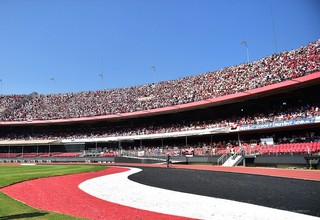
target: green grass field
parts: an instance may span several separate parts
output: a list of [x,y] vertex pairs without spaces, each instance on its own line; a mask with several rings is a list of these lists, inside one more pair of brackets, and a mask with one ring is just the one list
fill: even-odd
[[[87,172],[101,170],[107,168],[104,166],[80,165],[38,165],[34,166],[6,165],[0,165],[0,188],[6,186],[19,182],[44,177],[71,174],[83,172]],[[19,219],[42,219],[63,220],[80,219],[74,217],[55,213],[37,210],[15,200],[0,192],[0,220]]]

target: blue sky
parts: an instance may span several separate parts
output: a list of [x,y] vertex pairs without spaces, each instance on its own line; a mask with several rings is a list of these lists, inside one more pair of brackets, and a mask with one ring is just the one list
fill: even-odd
[[[0,79],[2,83],[1,93],[6,94],[28,94],[32,92],[47,93],[61,93],[127,87],[180,78],[186,76],[195,75],[246,62],[246,46],[239,43],[246,39],[251,62],[274,53],[298,48],[320,38],[320,0],[165,0],[0,0]],[[103,70],[104,80],[99,76]],[[155,66],[155,71],[150,67]]]

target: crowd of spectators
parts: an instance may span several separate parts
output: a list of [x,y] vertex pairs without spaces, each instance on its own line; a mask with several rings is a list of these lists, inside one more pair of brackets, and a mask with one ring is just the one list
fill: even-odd
[[[241,153],[241,149],[247,154],[291,154],[296,153],[300,154],[307,153],[320,154],[320,138],[319,133],[311,132],[296,133],[290,136],[278,136],[274,134],[268,137],[274,140],[274,144],[267,144],[260,139],[245,140],[233,139],[222,141],[200,142],[186,145],[184,144],[172,146],[149,147],[147,146],[131,147],[124,149],[112,149],[112,151],[117,151],[119,154],[127,156],[139,156],[139,152],[143,152],[143,156],[155,157],[163,155],[169,152],[172,155],[177,156],[182,155],[209,156],[226,154]],[[287,151],[283,151],[283,147],[287,147]],[[299,146],[299,150],[295,149]],[[282,150],[278,148],[282,146]]]
[[179,132],[224,127],[230,129],[235,129],[239,126],[266,123],[270,122],[283,121],[320,116],[319,102],[311,105],[304,105],[288,108],[281,107],[267,113],[258,113],[258,112],[244,116],[230,116],[227,118],[218,118],[200,121],[184,121],[155,124],[153,121],[145,122],[149,124],[141,124],[134,126],[118,127],[114,126],[102,127],[95,127],[95,126],[83,128],[78,126],[74,126],[49,130],[50,128],[33,131],[28,131],[19,129],[16,131],[12,130],[9,132],[0,133],[0,140],[41,140],[46,139],[57,140],[66,139],[64,140],[85,139],[94,138],[113,137],[126,136],[141,135],[160,134],[174,132]]
[[7,114],[6,113],[11,111],[15,109],[14,108],[26,98],[26,95],[0,95],[0,116],[2,117]]
[[307,118],[318,116],[320,116],[320,108],[319,104],[316,104],[312,105],[304,105],[296,108],[292,108],[282,109],[282,111],[278,111],[270,112],[269,114],[257,113],[251,116],[250,115],[237,119],[236,118],[234,124],[239,125],[243,125],[258,124],[271,122],[284,121],[296,119]]
[[262,87],[284,81],[307,75],[319,70],[320,62],[320,40],[303,46],[298,49],[271,55],[254,62],[246,63],[199,75],[187,77],[175,80],[126,88],[82,92],[76,93],[50,94],[34,94],[31,96],[24,95],[20,96],[8,95],[0,97],[0,121],[17,121],[40,120],[61,119],[87,117],[134,112],[190,103],[236,93]]

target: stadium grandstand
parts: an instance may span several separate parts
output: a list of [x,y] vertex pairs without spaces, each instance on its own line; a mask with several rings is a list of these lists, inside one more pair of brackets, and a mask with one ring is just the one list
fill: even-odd
[[174,162],[187,163],[208,163],[229,166],[243,165],[248,166],[294,167],[319,168],[320,139],[320,39],[294,50],[271,55],[256,61],[226,68],[216,71],[169,81],[125,88],[58,94],[0,95],[0,162],[127,162],[150,163],[162,161],[167,152],[172,154]]

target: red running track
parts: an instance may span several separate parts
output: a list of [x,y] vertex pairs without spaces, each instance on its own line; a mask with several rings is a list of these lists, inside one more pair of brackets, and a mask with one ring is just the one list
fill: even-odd
[[[81,217],[92,219],[149,219],[163,219],[167,220],[174,219],[188,219],[183,217],[169,215],[142,210],[124,206],[105,201],[94,197],[80,190],[77,186],[86,180],[105,175],[121,172],[128,170],[127,168],[115,167],[111,167],[102,171],[77,174],[55,177],[45,178],[28,181],[12,185],[1,189],[0,191],[30,206],[38,209],[51,211]],[[313,170],[292,170],[284,169],[262,168],[234,167],[204,166],[173,165],[173,168],[180,168],[206,170],[252,174],[291,178],[320,181],[320,172]],[[164,165],[145,165],[145,166],[164,167]],[[120,164],[122,165],[133,166],[133,164]],[[143,166],[140,164],[137,166]]]
[[1,189],[0,191],[17,200],[37,209],[61,213],[84,218],[100,220],[103,219],[120,219],[131,220],[150,219],[169,220],[188,219],[188,218],[157,213],[128,207],[105,201],[92,196],[84,192],[78,188],[78,185],[86,180],[105,175],[127,171],[127,168],[111,167],[110,168],[102,171],[77,174],[55,177],[37,179],[16,184]]
[[180,168],[196,169],[205,170],[219,171],[228,172],[240,173],[251,174],[279,177],[291,178],[308,180],[320,181],[320,171],[318,170],[303,170],[287,169],[271,168],[267,168],[245,167],[233,167],[211,166],[203,166],[197,165],[199,166],[178,165],[174,165],[174,167],[177,166]]
[[[192,165],[172,164],[172,168],[194,169],[201,170],[206,170],[217,171],[237,173],[252,174],[259,175],[263,175],[277,177],[291,178],[298,179],[309,180],[320,181],[320,170],[311,170],[289,169],[273,168],[241,167],[242,166],[236,167],[211,166],[205,165]],[[166,167],[166,165],[152,164],[142,164],[118,163],[116,164],[110,164],[112,167],[113,165],[120,166],[124,166],[145,167]]]

